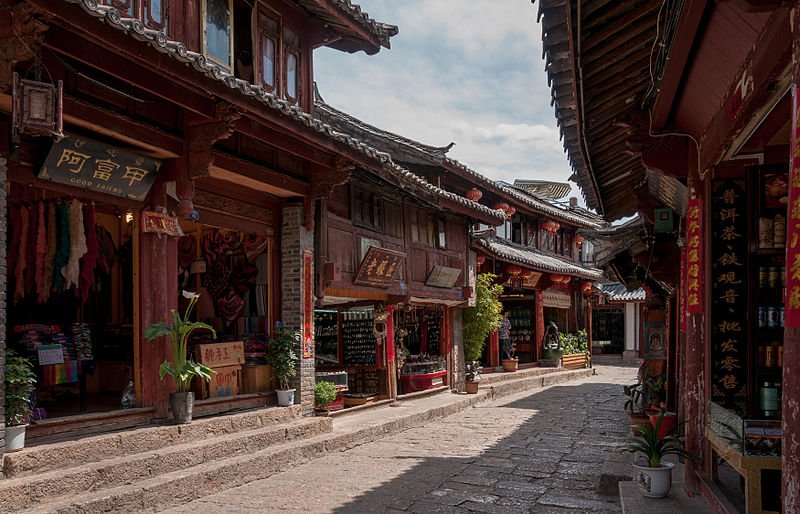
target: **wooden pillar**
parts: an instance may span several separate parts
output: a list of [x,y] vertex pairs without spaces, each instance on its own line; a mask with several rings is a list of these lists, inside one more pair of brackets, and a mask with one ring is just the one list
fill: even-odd
[[[706,361],[706,315],[709,304],[708,300],[708,280],[703,280],[700,292],[704,310],[687,314],[687,323],[686,346],[683,356],[682,377],[680,388],[683,400],[683,418],[685,422],[685,448],[699,458],[696,462],[686,460],[684,480],[688,491],[699,491],[700,482],[696,474],[703,467],[705,440],[705,421],[707,390],[705,381]],[[708,241],[708,232],[709,226],[707,213],[708,207],[706,189],[706,181],[701,180],[698,172],[691,164],[688,185],[689,197],[703,200],[700,216],[702,223],[703,242]],[[708,263],[709,251],[703,251],[700,275],[705,277],[710,270]],[[696,162],[696,148],[691,148],[690,161]]]
[[591,356],[592,350],[591,341],[592,343],[592,296],[591,294],[585,297],[585,326],[587,341],[587,349],[589,356]]
[[489,339],[488,343],[489,367],[498,367],[500,364],[500,360],[499,353],[500,355],[499,342],[499,336],[497,331],[494,331],[489,334],[488,339]]
[[[156,418],[168,417],[168,394],[174,390],[174,383],[169,379],[162,381],[159,377],[159,367],[165,359],[172,359],[168,341],[165,337],[157,341],[145,341],[141,336],[145,328],[152,323],[160,321],[169,321],[171,309],[178,309],[178,279],[177,238],[141,232],[141,226],[137,218],[136,229],[139,239],[139,259],[134,264],[138,271],[138,316],[139,336],[137,341],[139,358],[137,379],[141,385],[141,405],[146,406],[154,406]],[[165,206],[167,199],[164,180],[160,179],[154,184],[150,197],[151,204]]]
[[543,308],[543,292],[540,290],[536,290],[535,295],[535,303],[534,307],[535,311],[535,326],[536,328],[534,340],[534,352],[535,360],[537,361],[541,359],[543,347],[543,339],[545,330]]
[[798,87],[800,83],[800,22],[798,18],[800,13],[796,7],[792,15],[793,47],[792,108],[791,155],[791,174],[789,196],[789,219],[787,225],[787,253],[786,258],[787,274],[785,307],[786,315],[783,348],[782,405],[782,504],[784,512],[794,512],[800,504],[800,424],[800,410],[796,407],[800,396],[800,265],[796,264],[800,261],[800,218],[793,207],[800,199],[800,121],[800,101]]

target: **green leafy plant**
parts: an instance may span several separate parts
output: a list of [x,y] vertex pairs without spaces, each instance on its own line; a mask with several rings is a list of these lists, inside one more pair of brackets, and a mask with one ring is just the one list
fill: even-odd
[[187,358],[187,349],[188,337],[194,330],[203,329],[210,330],[216,338],[216,333],[210,325],[200,322],[190,321],[189,317],[201,295],[193,292],[183,291],[183,296],[190,300],[183,317],[173,309],[171,313],[172,317],[172,327],[163,322],[152,323],[144,332],[144,338],[149,341],[155,340],[163,336],[168,336],[172,350],[172,362],[165,360],[159,368],[159,375],[162,380],[168,375],[172,377],[175,383],[176,391],[180,393],[188,392],[193,378],[197,376],[206,381],[210,381],[213,370],[207,366]]
[[336,387],[332,382],[326,381],[317,381],[314,388],[315,404],[317,408],[324,408],[331,404],[336,399],[337,393]]
[[499,328],[502,317],[502,303],[498,300],[503,291],[503,285],[494,283],[495,275],[488,273],[482,273],[477,276],[476,291],[476,306],[464,310],[464,342],[465,358],[467,362],[477,361],[481,358],[488,334]]
[[563,354],[567,355],[583,353],[588,353],[589,349],[587,334],[585,330],[581,330],[575,333],[559,333],[559,337]]
[[676,455],[681,458],[685,458],[691,460],[695,460],[695,456],[683,448],[683,436],[677,436],[669,435],[663,438],[659,439],[659,431],[664,418],[664,414],[660,413],[657,419],[655,426],[649,422],[642,425],[637,425],[638,435],[621,447],[621,451],[637,454],[644,456],[649,467],[657,468],[661,466],[662,459],[668,455]]
[[466,381],[478,381],[481,369],[480,362],[478,361],[471,361],[466,363],[465,378]]
[[9,349],[6,353],[5,382],[5,425],[10,426],[21,425],[27,423],[32,411],[31,395],[35,388],[37,380],[31,361]]
[[300,344],[300,332],[296,330],[282,329],[277,338],[270,341],[271,363],[275,374],[280,384],[281,390],[288,390],[290,381],[297,374],[296,364],[298,360],[298,356],[295,350]]

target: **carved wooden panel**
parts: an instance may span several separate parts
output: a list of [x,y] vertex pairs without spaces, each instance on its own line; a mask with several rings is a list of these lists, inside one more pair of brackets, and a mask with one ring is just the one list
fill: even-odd
[[218,195],[202,190],[195,191],[194,204],[198,206],[203,207],[211,211],[257,221],[271,225],[273,224],[273,214],[272,210],[247,203],[231,198]]

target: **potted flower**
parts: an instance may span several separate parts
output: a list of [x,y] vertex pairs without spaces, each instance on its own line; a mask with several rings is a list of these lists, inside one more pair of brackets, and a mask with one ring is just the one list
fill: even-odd
[[26,429],[32,410],[31,396],[34,390],[37,381],[31,361],[9,349],[6,353],[5,382],[5,408],[6,442],[5,450],[8,452],[20,450],[24,447]]
[[655,425],[646,423],[638,427],[639,434],[622,447],[622,451],[645,457],[645,462],[634,462],[634,480],[643,496],[654,498],[666,497],[671,488],[671,475],[674,464],[663,460],[665,456],[672,455],[693,460],[694,456],[683,448],[683,441],[681,436],[668,435],[663,438],[658,437],[664,418],[663,413],[659,413]]
[[193,378],[197,376],[206,381],[210,381],[213,370],[206,365],[198,363],[187,357],[187,349],[188,339],[193,330],[208,329],[216,337],[214,329],[207,324],[188,320],[197,302],[200,295],[194,292],[182,291],[183,297],[190,300],[183,317],[172,309],[172,327],[163,322],[152,323],[144,332],[144,338],[149,341],[168,336],[172,351],[172,361],[164,360],[159,369],[159,375],[163,381],[168,374],[175,383],[175,392],[170,394],[170,405],[174,421],[178,424],[186,424],[191,422],[194,399],[194,393],[189,390]]
[[479,388],[480,372],[481,369],[479,361],[471,361],[466,364],[465,379],[465,390],[467,394],[477,394]]
[[513,372],[517,371],[518,367],[518,359],[516,356],[516,343],[511,340],[509,340],[504,344],[503,351],[505,358],[501,360],[502,367],[505,372]]
[[658,409],[648,412],[649,421],[652,426],[656,425],[657,421],[661,418],[661,424],[658,434],[659,440],[673,433],[677,424],[677,414],[673,412],[668,411],[664,402],[660,402]]
[[297,372],[296,365],[298,358],[296,351],[300,344],[300,332],[295,330],[286,329],[282,329],[278,337],[270,341],[271,362],[273,367],[273,371],[279,382],[280,389],[276,391],[278,399],[278,406],[289,406],[294,404],[295,389],[289,389],[291,379],[295,377]]
[[338,392],[335,385],[331,382],[323,380],[318,380],[315,384],[314,390],[315,402],[315,410],[319,413],[327,414],[329,412],[327,407],[336,400],[337,394]]
[[[467,386],[477,392],[477,379],[479,372],[479,361],[482,355],[488,334],[501,326],[503,304],[498,300],[503,291],[503,285],[493,283],[496,276],[489,273],[482,273],[477,276],[476,285],[476,307],[466,308],[463,315],[464,321],[464,351],[467,370],[465,377],[475,376],[474,385],[468,385],[471,380],[467,378]],[[472,365],[473,372],[469,372]]]

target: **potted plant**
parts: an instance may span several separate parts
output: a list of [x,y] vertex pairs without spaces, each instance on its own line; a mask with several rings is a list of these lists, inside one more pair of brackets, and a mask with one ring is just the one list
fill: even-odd
[[300,343],[300,332],[295,330],[286,329],[282,329],[278,337],[270,341],[270,351],[272,364],[274,373],[279,382],[280,389],[276,391],[278,399],[278,406],[289,406],[295,403],[295,389],[289,389],[290,380],[295,377],[297,372],[296,365],[298,358],[296,351]]
[[24,447],[26,429],[32,410],[31,396],[34,390],[37,381],[33,366],[29,359],[19,355],[9,349],[6,353],[5,382],[5,422],[6,428],[5,441],[5,450],[8,452],[20,450]]
[[516,356],[516,343],[510,340],[504,346],[503,351],[505,358],[501,360],[502,367],[505,372],[513,372],[517,371],[518,367],[518,359]]
[[211,378],[211,374],[215,372],[207,366],[187,357],[187,349],[188,339],[193,330],[204,329],[210,330],[215,338],[216,334],[212,327],[205,323],[192,321],[189,318],[200,296],[197,292],[182,291],[183,297],[190,300],[183,317],[174,310],[171,311],[172,319],[172,327],[163,322],[152,323],[144,332],[144,338],[149,341],[155,340],[167,335],[169,339],[172,351],[172,361],[164,360],[159,369],[159,375],[163,381],[168,374],[172,378],[175,384],[175,392],[170,394],[169,400],[173,418],[177,424],[191,423],[194,399],[194,393],[190,389],[192,379],[196,376],[208,382]]
[[[477,276],[476,287],[476,306],[466,309],[463,314],[464,322],[464,343],[465,361],[467,365],[467,373],[465,377],[473,375],[477,381],[479,370],[477,362],[481,358],[488,334],[500,327],[502,316],[502,303],[498,300],[503,291],[503,285],[494,283],[495,275],[488,273],[482,273]],[[471,363],[475,373],[469,373],[470,363]],[[477,391],[477,384],[469,386]]]
[[648,374],[644,363],[638,373],[639,379],[638,383],[623,387],[623,392],[629,398],[625,403],[624,408],[630,412],[631,420],[631,425],[634,435],[637,435],[638,427],[643,424],[650,423],[649,412],[652,406],[658,404],[665,380],[664,374]]
[[655,426],[660,417],[661,419],[661,424],[658,434],[659,440],[673,433],[677,424],[677,414],[673,412],[668,411],[664,402],[660,402],[658,409],[648,413],[649,421],[651,425]]
[[642,495],[651,498],[661,498],[666,496],[671,488],[671,475],[674,464],[663,460],[665,456],[672,455],[693,460],[694,456],[683,448],[682,437],[670,435],[663,438],[658,437],[664,418],[663,413],[659,413],[655,426],[648,422],[639,426],[639,434],[622,447],[622,451],[645,457],[645,462],[633,462],[634,472],[634,481],[639,488]]
[[314,391],[316,412],[326,414],[329,412],[327,408],[336,398],[338,392],[335,385],[331,382],[323,380],[320,380],[315,383]]
[[480,372],[481,369],[479,361],[471,361],[466,364],[465,381],[465,392],[468,394],[477,394],[479,388]]

